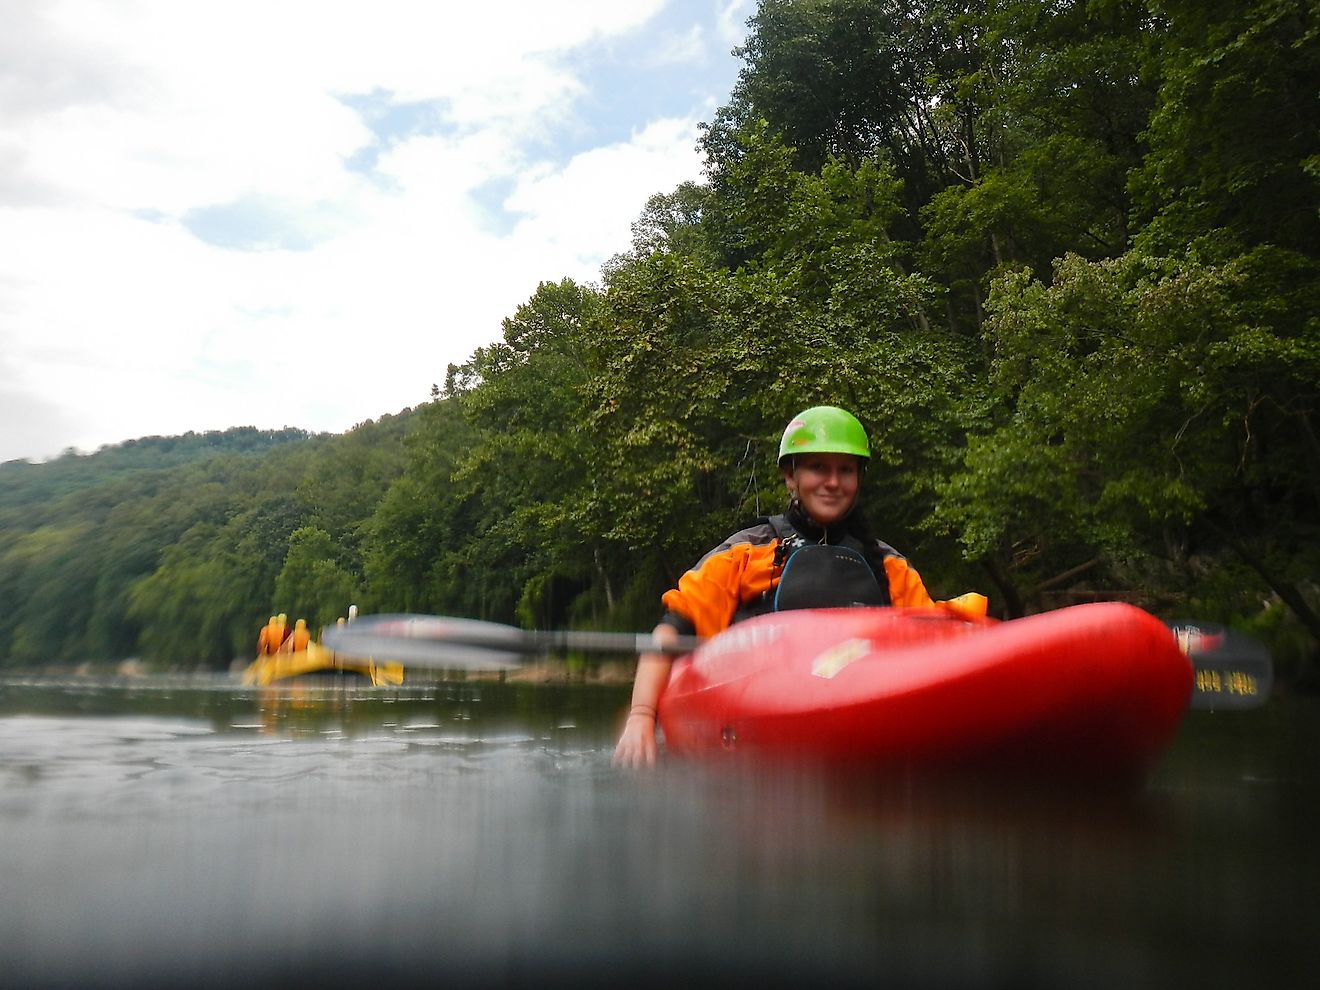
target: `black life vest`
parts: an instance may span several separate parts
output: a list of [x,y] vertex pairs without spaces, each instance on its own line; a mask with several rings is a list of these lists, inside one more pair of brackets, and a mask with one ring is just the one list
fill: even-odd
[[890,605],[887,582],[878,578],[866,558],[862,541],[849,534],[836,544],[814,543],[807,539],[782,514],[766,519],[778,538],[774,564],[780,572],[779,579],[771,590],[740,606],[734,617],[735,622],[766,612],[810,608],[881,607]]
[[774,611],[808,608],[875,607],[889,605],[888,597],[861,551],[844,545],[808,544],[791,552],[786,561],[778,583],[774,590]]

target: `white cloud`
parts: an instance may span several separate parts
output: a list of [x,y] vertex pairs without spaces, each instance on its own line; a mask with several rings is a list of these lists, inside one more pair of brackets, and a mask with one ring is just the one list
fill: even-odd
[[648,66],[677,65],[699,61],[703,57],[705,50],[705,32],[701,24],[695,24],[683,33],[672,33],[661,37],[647,59]]
[[717,5],[716,27],[722,39],[732,45],[741,45],[745,38],[747,20],[756,13],[756,0],[721,0]]
[[508,201],[510,208],[529,215],[519,226],[519,233],[538,243],[561,244],[580,264],[597,266],[609,256],[629,245],[631,224],[651,193],[673,190],[682,180],[697,177],[701,163],[695,147],[697,122],[694,118],[657,120],[622,144],[592,150],[575,157],[565,169],[525,175]]
[[[556,156],[564,133],[580,141],[588,75],[578,60],[593,43],[642,31],[665,4],[586,0],[427,5],[403,0],[232,0],[191,4],[166,0],[8,0],[0,51],[0,400],[39,419],[44,428],[0,431],[0,459],[50,456],[69,444],[86,449],[136,436],[252,424],[334,430],[423,401],[446,367],[498,335],[500,322],[546,278],[593,279],[601,261],[628,245],[629,226],[649,196],[698,175],[696,116],[727,95],[727,82],[693,106],[690,70],[673,76],[674,112],[624,124],[630,139]],[[692,11],[675,58],[724,29],[710,20],[739,6],[677,3],[665,16],[670,25]],[[392,128],[358,109],[367,94],[378,109],[418,103],[411,127]]]

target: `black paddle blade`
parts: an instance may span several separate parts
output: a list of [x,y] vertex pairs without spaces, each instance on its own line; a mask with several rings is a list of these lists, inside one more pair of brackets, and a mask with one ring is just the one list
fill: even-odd
[[1168,624],[1180,646],[1192,662],[1195,674],[1194,688],[1189,707],[1195,710],[1240,710],[1258,707],[1268,700],[1273,685],[1273,668],[1271,655],[1262,643],[1247,635],[1214,623],[1183,621]]

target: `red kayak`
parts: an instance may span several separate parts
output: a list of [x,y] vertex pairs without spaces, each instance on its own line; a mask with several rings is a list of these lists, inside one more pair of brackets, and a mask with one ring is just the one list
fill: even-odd
[[741,622],[676,662],[658,709],[667,749],[690,755],[735,754],[794,755],[897,766],[990,766],[1007,769],[1061,769],[1107,775],[1138,773],[1162,753],[1178,728],[1193,687],[1193,667],[1163,623],[1139,609],[1118,602],[1075,606],[1012,621],[970,621],[937,611],[869,608],[780,612]]

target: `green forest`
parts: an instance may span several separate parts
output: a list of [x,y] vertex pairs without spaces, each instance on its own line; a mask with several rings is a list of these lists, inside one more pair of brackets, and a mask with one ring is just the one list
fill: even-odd
[[909,556],[936,598],[979,589],[1003,619],[1099,598],[1132,601],[1161,616],[1230,622],[1267,640],[1285,676],[1315,679],[1320,632],[1320,40],[1315,0],[763,0],[750,23],[737,85],[702,130],[703,180],[652,195],[634,223],[632,245],[585,285],[552,273],[464,363],[436,369],[432,401],[334,435],[248,429],[131,442],[40,464],[0,464],[0,663],[11,668],[138,656],[161,668],[225,667],[252,654],[258,629],[272,611],[329,624],[353,601],[364,612],[415,610],[546,628],[651,628],[662,591],[722,537],[785,501],[773,463],[782,426],[803,406],[830,402],[856,411],[872,438],[865,504],[879,535]]

